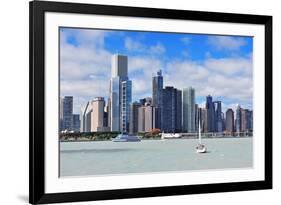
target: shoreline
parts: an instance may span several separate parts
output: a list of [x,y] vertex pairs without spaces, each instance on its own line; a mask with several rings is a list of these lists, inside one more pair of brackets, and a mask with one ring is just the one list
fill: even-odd
[[[111,139],[107,140],[99,140],[87,139],[83,138],[85,139],[79,139],[59,140],[59,142],[95,142],[112,141]],[[237,139],[244,138],[253,138],[253,136],[215,136],[211,137],[202,137],[202,139],[220,139],[235,138],[239,138]],[[194,139],[198,139],[198,137],[193,136],[191,137],[186,137],[176,138],[168,139],[164,139],[165,141],[172,140],[179,140]],[[142,138],[141,141],[158,141],[162,140],[161,137],[157,138],[149,139]]]

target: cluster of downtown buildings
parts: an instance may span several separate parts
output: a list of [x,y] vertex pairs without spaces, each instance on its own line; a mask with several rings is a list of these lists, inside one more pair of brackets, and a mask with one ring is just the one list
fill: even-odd
[[128,57],[123,55],[116,54],[112,56],[112,71],[109,86],[109,93],[107,103],[103,97],[96,97],[81,108],[80,116],[77,114],[73,114],[73,96],[66,96],[61,98],[60,107],[60,131],[87,132],[118,132],[134,134],[141,132],[149,132],[154,129],[158,129],[162,132],[167,132],[172,133],[179,132],[186,133],[184,132],[193,133],[198,132],[198,126],[200,121],[202,132],[226,132],[231,133],[238,132],[248,132],[253,130],[253,111],[248,109],[243,109],[238,104],[235,112],[229,108],[223,114],[221,101],[213,101],[212,96],[207,95],[205,107],[201,108],[195,101],[195,89],[191,87],[184,88],[181,90],[171,86],[164,87],[164,81],[161,70],[152,78],[152,96],[141,99],[137,102],[132,102],[132,82],[128,77]]

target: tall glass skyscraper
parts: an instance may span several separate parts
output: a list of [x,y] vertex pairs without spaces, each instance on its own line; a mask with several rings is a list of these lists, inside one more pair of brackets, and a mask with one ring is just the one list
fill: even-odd
[[63,99],[63,128],[64,130],[68,130],[69,131],[73,129],[73,96],[65,96]]
[[120,127],[122,132],[129,132],[129,124],[130,110],[130,106],[132,99],[132,82],[129,80],[123,80],[125,81],[121,81],[121,86],[120,91],[121,89],[120,96],[120,104],[121,108],[120,117]]
[[162,130],[165,132],[176,132],[181,131],[182,117],[181,112],[182,114],[182,92],[173,87],[169,86],[168,86],[163,89],[163,106],[161,114],[163,120],[162,123]]
[[230,107],[229,110],[228,108],[226,112],[225,125],[225,130],[230,133],[234,132],[234,113],[232,109]]
[[129,132],[131,134],[136,134],[138,131],[138,108],[142,105],[138,102],[133,102],[132,104],[131,102],[130,109],[130,115]]
[[109,124],[111,131],[115,131],[128,132],[129,130],[129,117],[130,115],[129,110],[129,106],[131,102],[132,98],[132,82],[128,78],[128,60],[127,56],[116,54],[112,56],[112,72],[110,81],[109,108],[110,113],[109,114],[110,123]]
[[206,102],[207,116],[207,120],[208,126],[207,124],[208,130],[208,132],[214,132],[216,131],[215,126],[216,128],[215,113],[215,108],[212,98],[212,96],[208,95],[206,98]]
[[161,70],[159,70],[156,76],[153,76],[152,83],[152,104],[156,109],[157,110],[156,112],[155,127],[161,129],[161,121],[164,119],[161,119],[161,110],[163,105],[162,101],[163,95],[162,97],[163,83],[163,78]]
[[242,131],[241,128],[241,108],[239,104],[238,103],[236,110],[236,122],[235,120],[236,124],[235,122],[236,129],[236,132],[241,132]]
[[109,105],[110,107],[109,112],[110,110],[109,116],[110,120],[109,124],[111,132],[112,131],[120,131],[120,98],[119,89],[120,79],[119,77],[115,77],[110,79],[110,88]]
[[79,132],[80,130],[80,115],[78,114],[73,114],[73,129],[75,132]]
[[191,87],[187,88],[184,88],[183,91],[182,96],[183,94],[183,126],[182,128],[184,132],[193,132],[197,131],[194,129],[196,128],[195,121],[196,118],[195,113],[195,89]]
[[215,113],[215,131],[218,132],[222,132],[223,130],[223,125],[222,114],[221,101],[214,101]]

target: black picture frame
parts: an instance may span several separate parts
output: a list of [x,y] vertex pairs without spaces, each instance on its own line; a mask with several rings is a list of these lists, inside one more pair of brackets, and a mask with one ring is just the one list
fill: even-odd
[[[30,81],[29,89],[30,94],[29,121],[30,125],[29,130],[30,135],[29,150],[29,203],[36,204],[83,201],[132,198],[190,194],[224,192],[251,190],[272,189],[272,16],[253,15],[209,12],[146,8],[129,7],[121,6],[111,6],[87,4],[38,1],[32,1],[29,5],[30,17],[29,21],[30,27],[29,39],[30,45],[30,69],[29,73]],[[265,29],[265,66],[265,134],[265,180],[261,181],[210,184],[190,185],[145,188],[124,189],[100,191],[91,191],[64,193],[45,193],[45,165],[44,161],[45,149],[44,145],[45,117],[45,95],[44,65],[45,61],[44,56],[44,24],[45,26],[44,17],[45,12],[79,13],[84,14],[92,14],[118,16],[143,17],[170,19],[193,20],[216,22],[255,24],[264,25]]]

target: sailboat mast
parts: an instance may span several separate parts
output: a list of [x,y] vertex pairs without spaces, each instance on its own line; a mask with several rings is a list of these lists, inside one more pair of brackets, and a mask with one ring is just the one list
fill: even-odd
[[199,131],[198,129],[199,139],[199,144],[201,144],[201,131],[200,122],[200,118],[199,121],[199,125],[198,127]]

